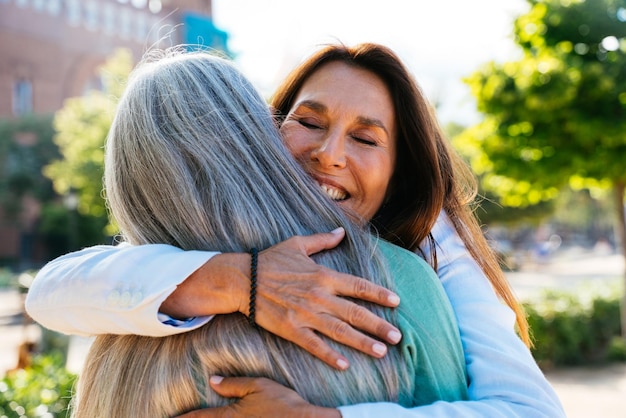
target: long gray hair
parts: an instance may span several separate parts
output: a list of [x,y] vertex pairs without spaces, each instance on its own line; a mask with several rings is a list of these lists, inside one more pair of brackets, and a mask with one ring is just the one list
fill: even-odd
[[[252,247],[263,249],[291,237],[327,231],[343,225],[347,236],[337,249],[314,256],[317,262],[334,269],[367,278],[390,289],[394,286],[373,238],[366,230],[354,225],[300,168],[283,144],[266,103],[248,81],[227,61],[204,52],[182,53],[171,50],[152,55],[134,70],[119,106],[107,140],[105,163],[105,189],[110,209],[125,239],[133,244],[166,243],[185,249],[215,250],[225,252],[246,252]],[[81,375],[73,413],[75,417],[170,416],[202,406],[218,406],[228,403],[208,387],[209,375],[267,377],[292,388],[314,405],[329,406],[378,401],[397,401],[401,392],[413,393],[412,381],[403,371],[398,350],[392,347],[385,358],[379,360],[342,346],[352,366],[347,371],[337,372],[295,345],[249,325],[242,314],[220,315],[194,332],[163,338],[132,336],[101,336],[96,339]],[[396,323],[392,310],[364,304],[378,315]]]

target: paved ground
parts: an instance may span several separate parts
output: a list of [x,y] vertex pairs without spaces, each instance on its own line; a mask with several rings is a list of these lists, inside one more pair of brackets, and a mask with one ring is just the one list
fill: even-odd
[[[600,367],[573,368],[550,371],[546,375],[561,399],[569,418],[623,418],[626,414],[626,363]],[[598,285],[619,283],[623,265],[622,257],[614,255],[596,255],[571,251],[557,255],[552,261],[541,264],[528,264],[523,270],[509,274],[509,278],[518,295],[522,298],[533,298],[545,288],[571,289],[589,282]],[[25,340],[36,341],[40,335],[40,328],[32,324],[24,326],[21,311],[22,301],[20,295],[15,291],[0,290],[0,375],[17,363],[17,346]],[[90,340],[76,338],[70,346],[70,368],[75,369],[79,367],[82,356]]]
[[546,374],[559,396],[569,418],[624,418],[626,414],[626,364],[613,365],[593,368],[578,368],[557,370]]
[[522,268],[518,271],[507,273],[508,279],[520,299],[532,299],[538,296],[544,289],[557,289],[569,291],[585,286],[591,289],[599,289],[605,287],[621,286],[624,269],[624,262],[621,255],[613,254],[598,254],[574,248],[556,253],[551,259],[541,262],[537,262],[527,256]]

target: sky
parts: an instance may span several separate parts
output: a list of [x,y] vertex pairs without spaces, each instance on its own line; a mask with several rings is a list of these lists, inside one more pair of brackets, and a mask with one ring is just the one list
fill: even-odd
[[340,41],[347,44],[362,42],[374,42],[383,44],[393,49],[407,65],[431,102],[438,104],[438,118],[444,124],[452,122],[468,125],[480,120],[468,87],[461,80],[489,61],[503,62],[517,59],[521,55],[512,38],[512,23],[515,17],[526,12],[529,7],[525,0],[255,0],[213,0],[213,18],[216,26],[229,33],[228,46],[236,55],[236,63],[265,96],[269,96],[279,81],[298,63],[325,43]]

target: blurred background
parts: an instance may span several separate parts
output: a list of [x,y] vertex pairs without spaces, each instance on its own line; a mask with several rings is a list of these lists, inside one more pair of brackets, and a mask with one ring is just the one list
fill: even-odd
[[0,416],[64,416],[69,390],[89,342],[56,334],[33,323],[23,311],[23,299],[37,269],[56,256],[93,244],[111,243],[115,230],[108,221],[101,191],[103,144],[126,76],[147,49],[194,43],[218,50],[230,57],[267,98],[291,68],[326,42],[377,42],[389,46],[404,60],[431,102],[453,146],[465,157],[480,181],[480,198],[476,210],[486,234],[501,256],[510,281],[527,308],[536,343],[533,354],[557,390],[570,417],[622,417],[626,402],[626,310],[620,310],[624,297],[624,189],[626,181],[626,0],[414,0],[354,0],[306,2],[275,0],[0,0],[0,377]]

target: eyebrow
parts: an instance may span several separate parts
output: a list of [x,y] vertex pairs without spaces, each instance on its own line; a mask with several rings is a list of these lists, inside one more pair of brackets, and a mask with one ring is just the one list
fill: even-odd
[[[375,127],[382,129],[388,136],[390,136],[389,132],[385,125],[381,120],[374,118],[359,116],[357,120],[359,124],[368,126]],[[304,100],[296,104],[298,107],[301,106],[307,107],[317,112],[322,113],[327,113],[329,109],[325,105],[319,102],[312,100]]]

